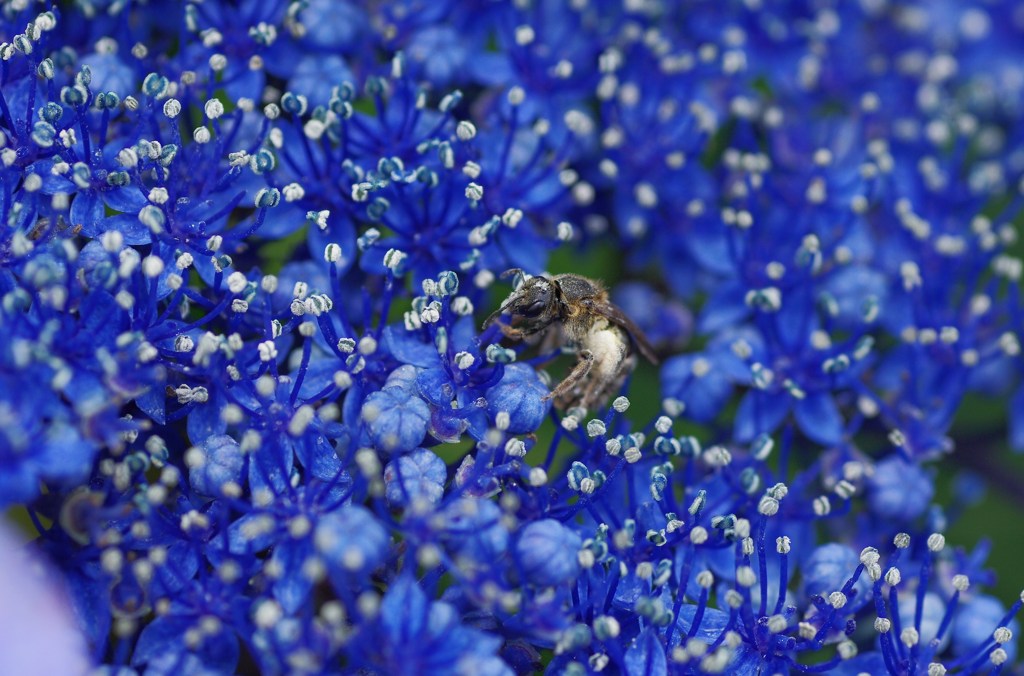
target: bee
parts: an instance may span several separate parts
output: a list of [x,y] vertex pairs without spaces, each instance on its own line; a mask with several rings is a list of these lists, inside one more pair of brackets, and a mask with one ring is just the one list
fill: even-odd
[[[640,328],[617,306],[609,300],[607,292],[600,282],[575,274],[560,274],[552,277],[540,276],[528,277],[483,324],[484,329],[506,314],[511,316],[512,324],[497,322],[504,335],[514,340],[543,341],[543,352],[568,345],[577,346],[577,362],[572,370],[544,399],[553,399],[558,408],[581,407],[588,410],[601,403],[620,388],[637,363],[637,352],[654,364],[659,363],[653,348]],[[501,276],[523,275],[521,270],[512,269]]]

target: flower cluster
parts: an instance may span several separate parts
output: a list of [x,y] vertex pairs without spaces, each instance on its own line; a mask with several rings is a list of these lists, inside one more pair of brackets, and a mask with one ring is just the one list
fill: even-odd
[[[11,0],[0,9],[0,505],[34,532],[31,557],[0,556],[12,603],[0,603],[0,671],[29,673],[27,650],[53,632],[46,670],[118,674],[566,673],[571,674],[997,673],[1015,661],[1021,599],[997,600],[984,543],[972,552],[946,544],[945,531],[980,491],[967,480],[945,506],[936,499],[936,460],[956,453],[954,419],[968,395],[990,396],[1003,409],[998,443],[1024,451],[1024,310],[1016,227],[1024,202],[1024,10],[1009,0],[922,2],[571,0],[471,2],[80,0],[72,4]],[[510,289],[500,278],[580,271],[595,260],[614,300],[647,336],[662,360],[656,375],[647,365],[596,410],[554,407],[548,396],[575,345],[515,343],[483,320]],[[40,612],[16,601],[34,588],[48,599]]]

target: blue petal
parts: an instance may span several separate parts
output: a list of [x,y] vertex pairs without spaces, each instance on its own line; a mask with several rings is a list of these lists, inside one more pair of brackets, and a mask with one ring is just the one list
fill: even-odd
[[156,577],[167,592],[176,592],[186,587],[194,578],[199,568],[199,553],[191,542],[179,542],[168,547],[168,559],[174,562],[174,566],[161,566],[157,567]]
[[[81,225],[88,236],[87,228],[95,228],[95,224],[104,217],[104,205],[99,195],[95,192],[79,192],[71,202],[69,213],[70,222],[72,226]],[[98,233],[94,233],[89,236],[95,237]]]
[[[267,518],[264,513],[252,512],[241,517],[228,527],[228,550],[235,554],[255,554],[267,549],[277,540],[276,532],[257,527]],[[257,533],[254,537],[246,533]]]
[[396,388],[408,394],[414,394],[418,391],[416,385],[420,373],[420,369],[406,364],[395,369],[390,373],[381,389],[392,388]]
[[[322,230],[318,227],[308,227],[306,237],[309,251],[314,260],[321,260],[327,244],[337,244],[343,253],[342,259],[334,264],[338,270],[338,274],[341,278],[355,264],[357,256],[350,254],[356,250],[356,230],[351,220],[347,218],[332,217],[328,219],[328,229]],[[326,268],[327,264],[322,262],[321,267]],[[336,297],[335,304],[340,301]]]
[[266,84],[266,69],[250,69],[244,59],[229,59],[227,68],[223,72],[222,79],[217,85],[225,90],[229,100],[236,101],[241,98],[246,97],[258,100]]
[[60,481],[83,480],[89,475],[95,451],[94,443],[82,438],[77,429],[65,423],[50,423],[47,427],[44,440],[35,460],[43,466],[43,476]]
[[127,215],[136,215],[138,211],[148,204],[148,200],[136,186],[120,187],[107,190],[102,193],[103,200],[107,207]]
[[135,71],[121,60],[115,53],[95,53],[83,57],[79,63],[80,67],[86,66],[90,68],[92,76],[90,87],[93,92],[113,92],[122,97],[136,93],[137,85]]
[[[151,233],[139,220],[137,214],[121,214],[101,219],[90,224],[83,224],[83,234],[90,237],[97,237],[107,231],[117,231],[123,235],[124,243],[130,245],[139,245],[151,243]],[[99,204],[101,209],[103,205]]]
[[268,490],[275,494],[280,494],[284,492],[289,481],[293,466],[293,454],[287,441],[282,439],[280,444],[265,440],[262,447],[249,454],[249,475],[250,489],[254,493],[264,489]]
[[[662,368],[662,392],[664,397],[676,398],[685,404],[687,417],[703,422],[710,421],[716,417],[732,393],[732,385],[726,372],[720,368],[713,357],[697,354],[688,354],[674,357],[667,360]],[[694,366],[698,359],[708,365],[708,371],[698,376],[694,371]]]
[[456,394],[455,386],[448,374],[443,368],[437,366],[422,370],[416,376],[416,390],[428,403],[441,407],[450,408],[452,400]]
[[96,345],[111,345],[122,328],[121,318],[123,317],[123,311],[110,294],[103,291],[96,291],[88,295],[82,302],[79,308],[81,323],[78,328],[79,335],[86,336]]
[[457,414],[452,414],[448,408],[442,407],[432,407],[430,420],[428,424],[428,432],[435,439],[445,444],[458,443],[469,426],[469,421]]
[[332,384],[334,375],[337,371],[342,370],[342,364],[332,356],[318,359],[311,360],[308,366],[299,389],[298,398],[305,400],[309,400]]
[[156,423],[162,425],[166,423],[166,404],[167,396],[163,386],[159,385],[155,385],[135,399],[136,405]]
[[[302,227],[306,222],[306,209],[301,208],[298,203],[281,202],[276,208],[268,210],[260,227],[253,236],[266,240],[274,240],[283,238],[293,233]],[[254,213],[250,218],[236,226],[244,228],[254,225],[255,215]],[[322,248],[319,253],[323,253]]]
[[168,654],[179,655],[184,649],[183,635],[190,625],[192,618],[188,618],[172,616],[165,616],[156,618],[143,629],[133,651],[131,663],[135,666],[140,666],[161,655]]
[[781,309],[771,317],[778,339],[786,349],[794,349],[794,346],[804,346],[810,333],[820,327],[814,305],[814,299],[809,289],[801,286],[786,290]]
[[0,509],[23,502],[28,502],[38,496],[40,489],[37,468],[31,463],[22,462],[14,466],[5,466],[3,471],[0,475]]
[[[706,607],[694,637],[706,643],[711,644],[718,638],[728,625],[729,613],[713,608]],[[680,609],[679,615],[676,621],[676,630],[673,634],[672,646],[678,645],[689,632],[695,619],[698,606],[691,604],[683,604]]]
[[769,393],[758,390],[751,390],[742,399],[737,410],[734,425],[734,437],[736,441],[743,443],[749,442],[762,433],[771,433],[778,427],[785,418],[791,407],[792,397],[785,393]]
[[660,639],[653,629],[648,628],[639,635],[624,656],[626,672],[630,676],[667,676],[667,664],[665,652]]
[[[308,432],[294,444],[294,449],[298,460],[310,475],[324,481],[337,481],[344,486],[350,484],[351,480],[347,475],[334,447],[322,433]],[[347,438],[347,431],[342,431],[342,439]]]
[[217,389],[210,389],[208,401],[201,403],[197,403],[193,409],[188,413],[186,427],[190,441],[196,445],[203,443],[210,436],[224,433],[228,425],[220,415],[223,408],[227,403],[223,394]]
[[703,333],[714,333],[728,327],[736,326],[750,314],[750,308],[746,305],[745,298],[746,289],[741,284],[725,282],[721,285],[706,302],[698,320],[698,332]]
[[274,582],[273,586],[274,596],[289,615],[297,612],[306,602],[312,589],[313,583],[309,576],[303,572],[303,565],[313,553],[311,541],[308,538],[293,542],[283,542],[275,548],[272,559],[276,563],[280,565],[281,574]]
[[846,326],[856,326],[862,322],[865,303],[871,297],[875,298],[883,308],[887,305],[887,295],[886,278],[882,272],[863,265],[842,266],[829,276],[826,286],[838,304],[839,314],[837,318]]
[[428,26],[416,33],[410,41],[405,51],[411,63],[419,67],[428,80],[436,85],[448,83],[454,78],[464,73],[468,61],[473,62],[479,57],[475,53],[470,60],[467,47],[453,26],[441,25],[439,26]]
[[501,521],[501,511],[496,503],[486,500],[464,498],[446,508],[445,513],[448,530],[447,535],[461,556],[480,562],[489,562],[498,559],[508,548],[509,533]]
[[486,52],[476,52],[467,65],[468,72],[475,79],[485,85],[499,85],[510,82],[515,75],[506,54],[498,54]]
[[354,81],[355,77],[343,59],[334,53],[330,55],[308,55],[299,61],[288,85],[290,92],[308,97],[310,106],[327,105],[331,96],[333,87],[347,81]]
[[427,628],[428,614],[428,605],[427,598],[414,579],[408,575],[403,575],[393,583],[382,601],[380,619],[383,630],[394,646],[400,646],[408,642],[415,642]]
[[831,446],[839,443],[843,435],[843,420],[830,394],[809,394],[803,399],[797,401],[794,407],[794,416],[798,425],[803,433],[809,438],[825,446]]
[[70,598],[78,623],[91,643],[95,645],[106,638],[112,621],[107,590],[98,582],[101,575],[98,565],[84,564],[78,569],[63,570]]

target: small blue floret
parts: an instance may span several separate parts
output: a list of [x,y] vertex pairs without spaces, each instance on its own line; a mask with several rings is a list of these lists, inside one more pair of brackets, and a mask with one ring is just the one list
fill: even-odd
[[238,442],[226,435],[214,435],[207,438],[201,448],[204,459],[202,463],[190,468],[189,481],[193,490],[200,495],[214,497],[222,497],[224,486],[230,483],[241,485],[244,462],[244,457]]
[[569,582],[579,574],[580,567],[576,557],[581,544],[581,538],[576,533],[555,519],[544,519],[530,524],[523,529],[514,548],[524,573],[529,581],[540,586],[553,586]]
[[502,411],[509,415],[508,432],[515,434],[534,432],[544,419],[550,404],[542,398],[549,393],[532,367],[524,364],[512,364],[505,367],[504,376],[498,384],[488,389],[485,396],[488,403],[488,413],[492,420]]

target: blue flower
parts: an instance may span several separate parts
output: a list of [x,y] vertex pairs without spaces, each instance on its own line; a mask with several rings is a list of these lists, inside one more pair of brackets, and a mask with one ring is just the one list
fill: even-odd
[[[924,644],[928,644],[938,640],[938,644],[934,649],[936,653],[941,653],[950,642],[950,634],[947,630],[940,638],[939,632],[942,627],[947,610],[947,605],[940,596],[932,591],[924,595],[919,621],[917,613],[917,597],[907,594],[901,598],[898,605],[898,613],[900,626],[906,628],[913,628],[919,633],[919,640]],[[972,638],[968,633],[963,639]]]
[[183,651],[181,643],[183,634],[192,626],[193,618],[165,618],[155,621],[146,627],[136,648],[133,664],[137,666],[145,665],[147,673],[160,674],[170,674],[179,668],[217,673],[233,670],[238,660],[238,649],[237,642],[233,640],[209,641],[199,650]]
[[488,413],[493,421],[501,414],[507,414],[508,418],[507,431],[514,434],[534,432],[544,419],[550,405],[544,398],[547,394],[547,388],[542,384],[533,368],[522,364],[512,364],[505,367],[504,375],[499,383],[488,389],[485,394]]
[[228,552],[236,562],[271,548],[269,560],[275,571],[272,588],[276,602],[288,613],[294,613],[306,603],[317,580],[308,567],[318,551],[325,556],[334,553],[333,566],[349,572],[358,572],[363,566],[355,559],[372,555],[386,536],[381,530],[373,531],[374,524],[369,521],[364,535],[367,539],[363,548],[352,554],[343,540],[345,532],[333,527],[335,514],[349,517],[358,525],[363,514],[357,509],[347,509],[352,483],[347,475],[343,474],[326,483],[311,481],[292,495],[283,497],[264,507],[253,509],[228,526]]
[[303,42],[328,50],[345,50],[358,44],[368,30],[368,18],[365,11],[358,3],[348,2],[336,2],[332,0],[310,0],[301,10],[299,16],[307,30],[302,37]]
[[369,395],[362,405],[360,415],[371,441],[380,450],[388,454],[400,454],[413,450],[425,439],[430,412],[426,403],[409,389],[395,385],[391,385]]
[[197,582],[186,587],[169,607],[168,612],[145,627],[132,654],[132,666],[145,668],[147,672],[157,674],[172,674],[177,667],[192,671],[221,673],[233,671],[240,657],[240,646],[232,626],[245,599],[229,586],[215,580],[208,580],[205,588]]
[[289,91],[296,95],[305,96],[311,106],[327,106],[332,98],[332,89],[336,87],[337,83],[354,81],[354,77],[343,59],[335,55],[309,55],[301,59],[294,67],[294,71],[289,81]]
[[[999,627],[1007,612],[1004,606],[995,598],[985,595],[978,595],[964,602],[959,608],[952,632],[952,650],[957,656],[971,655],[979,646],[987,643],[992,637],[994,627]],[[1019,633],[1019,622],[1015,619],[1005,626],[1010,630],[1012,636],[1011,640],[1000,643],[1000,647],[1006,651],[1008,661],[1012,663],[1016,659],[1017,649],[1016,637]]]
[[0,387],[7,393],[5,409],[14,415],[21,410],[26,425],[10,428],[0,435],[0,485],[3,489],[2,503],[9,504],[32,500],[39,494],[39,480],[72,484],[87,476],[97,449],[95,443],[83,438],[75,425],[71,424],[69,412],[40,388],[19,391],[18,381],[0,377]]
[[455,27],[443,25],[426,26],[415,34],[405,48],[412,64],[421,64],[423,74],[429,81],[442,85],[448,85],[454,78],[462,76],[470,60],[471,52],[459,38]]
[[515,548],[519,563],[527,580],[534,584],[542,586],[553,586],[570,582],[580,572],[576,554],[581,544],[580,536],[552,518],[531,522],[518,535]]
[[923,471],[918,465],[910,463],[894,454],[876,464],[869,481],[869,503],[873,512],[882,519],[900,519],[911,520],[923,514],[930,504],[934,493],[934,487],[930,476]]
[[392,583],[381,603],[379,617],[376,622],[365,627],[364,633],[355,640],[355,651],[361,663],[369,668],[395,674],[446,674],[457,672],[502,676],[511,675],[513,671],[496,655],[502,642],[499,638],[463,625],[453,606],[443,602],[431,602],[415,580],[408,575],[402,575]]
[[387,555],[389,540],[387,532],[368,510],[358,505],[348,505],[339,510],[324,516],[316,526],[315,535],[316,548],[325,558],[329,565],[340,573],[363,574],[368,573],[382,563]]
[[714,358],[709,358],[699,354],[672,356],[662,367],[662,390],[664,397],[677,399],[685,405],[688,412],[694,420],[704,422],[712,420],[716,417],[732,392],[734,385],[728,369],[716,364]]
[[501,511],[494,503],[487,500],[464,498],[452,503],[444,512],[444,529],[442,533],[455,552],[468,563],[487,567],[501,558],[508,548],[510,537],[507,527],[501,521]]
[[240,489],[243,483],[244,456],[238,443],[228,435],[214,435],[204,441],[201,448],[202,456],[192,467],[188,478],[194,491],[201,495],[215,497],[223,495],[227,485],[232,484]]
[[417,503],[436,504],[441,500],[447,478],[447,466],[434,452],[422,448],[392,460],[385,469],[384,476],[386,487],[386,496],[389,503],[396,506],[402,506]]
[[[856,552],[848,546],[836,543],[827,543],[815,549],[801,566],[803,585],[803,593],[808,596],[816,595],[827,596],[834,592],[842,590],[860,563]],[[862,575],[853,587],[856,594],[851,600],[854,608],[862,606],[870,599],[870,581]]]
[[[1012,670],[1021,601],[997,602],[986,542],[969,552],[947,546],[944,534],[993,478],[983,472],[938,501],[936,457],[979,447],[999,471],[999,450],[977,446],[1008,433],[1011,447],[1024,446],[1019,241],[1024,148],[1020,31],[1010,2],[859,3],[427,2],[90,1],[45,10],[37,3],[7,2],[0,13],[0,422],[0,504],[38,534],[37,544],[62,575],[88,645],[64,629],[39,660],[94,658],[101,673],[507,673],[545,670],[552,673],[966,673]],[[658,345],[665,366],[633,374],[633,392],[585,411],[551,409],[546,375],[502,345],[500,326],[477,330],[508,267],[532,274],[574,272],[608,280],[614,302]],[[41,638],[8,633],[0,662]],[[963,415],[976,396],[990,398],[985,416]],[[550,348],[573,309],[536,342]],[[0,626],[23,620],[0,607]]]

